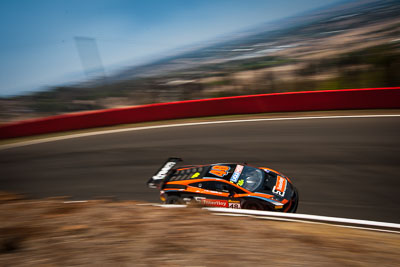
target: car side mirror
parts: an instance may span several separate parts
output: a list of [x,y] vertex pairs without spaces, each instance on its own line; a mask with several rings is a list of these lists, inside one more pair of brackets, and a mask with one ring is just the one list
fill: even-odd
[[230,198],[234,197],[235,193],[231,188],[229,191],[229,196]]

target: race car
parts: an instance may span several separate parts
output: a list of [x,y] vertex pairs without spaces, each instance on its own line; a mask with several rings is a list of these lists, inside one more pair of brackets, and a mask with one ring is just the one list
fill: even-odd
[[181,158],[169,158],[156,173],[150,179],[147,184],[151,188],[158,188],[160,191],[160,199],[166,204],[187,204],[193,202],[198,202],[205,206],[219,207],[239,209],[251,209],[294,213],[297,209],[298,203],[298,192],[288,177],[272,169],[263,167],[253,167],[246,164],[226,163],[221,163],[206,165],[194,165],[177,167],[182,160]]

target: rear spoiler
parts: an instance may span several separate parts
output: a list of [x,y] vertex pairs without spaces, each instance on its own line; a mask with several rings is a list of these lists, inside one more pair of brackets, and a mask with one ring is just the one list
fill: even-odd
[[151,188],[157,188],[168,176],[175,165],[178,165],[176,164],[182,161],[182,159],[180,158],[174,158],[172,157],[168,159],[156,173],[157,174],[153,175],[147,183],[148,187]]

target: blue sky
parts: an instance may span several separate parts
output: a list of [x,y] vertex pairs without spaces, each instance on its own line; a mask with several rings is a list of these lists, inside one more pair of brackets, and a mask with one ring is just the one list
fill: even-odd
[[140,63],[147,59],[172,51],[176,48],[212,39],[224,34],[242,30],[258,24],[294,15],[298,13],[333,3],[338,0],[284,0],[280,1],[258,0],[89,0],[1,0],[0,17],[0,96],[9,96],[46,88],[70,81],[84,80],[85,76],[73,38],[79,36],[95,38],[106,72],[117,66],[121,67]]

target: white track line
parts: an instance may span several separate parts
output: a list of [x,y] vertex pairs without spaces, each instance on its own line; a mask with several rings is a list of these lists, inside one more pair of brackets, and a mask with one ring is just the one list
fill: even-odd
[[[248,217],[260,219],[274,220],[279,221],[296,222],[312,224],[317,224],[334,226],[346,228],[375,231],[400,234],[400,225],[400,224],[365,220],[352,219],[333,217],[314,215],[291,213],[282,213],[267,211],[250,210],[234,209],[224,208],[204,207],[203,209],[209,210],[215,215],[241,217]],[[154,203],[135,204],[137,205],[147,205],[168,208],[186,208],[187,205],[169,205]],[[399,231],[368,227],[364,226],[370,226],[388,228],[399,229]],[[339,223],[343,223],[354,224],[352,225],[344,225]]]
[[369,226],[388,228],[399,229],[400,231],[400,224],[374,221],[354,219],[341,218],[315,215],[299,214],[295,213],[280,213],[267,211],[249,210],[240,210],[224,208],[204,208],[213,212],[223,213],[238,214],[244,214],[256,216],[264,216],[273,217],[302,220],[307,220],[307,221],[311,220],[315,221],[328,222],[349,224]]
[[202,125],[219,124],[236,123],[251,122],[274,121],[297,120],[329,119],[335,119],[358,118],[381,118],[396,117],[400,117],[400,114],[393,114],[391,115],[354,115],[332,116],[316,116],[294,117],[267,118],[253,119],[230,120],[218,121],[201,122],[185,123],[178,124],[158,125],[154,126],[134,127],[121,129],[105,130],[98,131],[94,132],[75,134],[67,135],[63,136],[46,138],[35,140],[21,142],[10,144],[0,145],[0,150],[2,150],[19,147],[43,143],[63,140],[84,137],[106,134],[120,133],[122,132],[135,131],[155,129],[176,127],[195,126]]
[[399,234],[400,232],[400,231],[387,230],[383,229],[373,228],[354,226],[343,225],[331,223],[318,222],[302,220],[294,219],[281,218],[256,216],[243,214],[239,214],[219,213],[213,213],[211,214],[223,216],[243,217],[247,217],[259,219],[273,220],[278,221],[297,222],[301,223],[316,224],[332,226],[340,227],[345,228],[349,228],[362,230],[366,230],[382,232],[393,233]]

